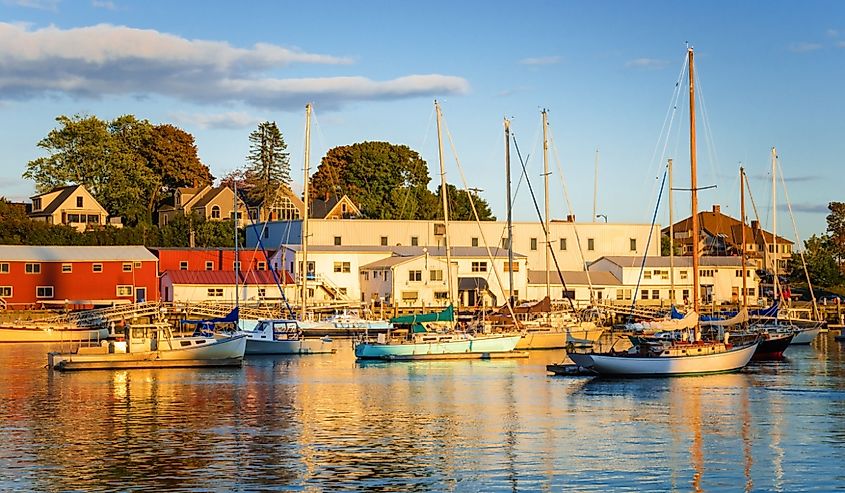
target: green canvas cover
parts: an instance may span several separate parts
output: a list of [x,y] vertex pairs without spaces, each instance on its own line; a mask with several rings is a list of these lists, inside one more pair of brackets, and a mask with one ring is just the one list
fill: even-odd
[[454,321],[454,309],[452,305],[449,305],[444,311],[421,314],[406,315],[393,318],[389,321],[395,324],[418,324],[427,322],[448,321]]

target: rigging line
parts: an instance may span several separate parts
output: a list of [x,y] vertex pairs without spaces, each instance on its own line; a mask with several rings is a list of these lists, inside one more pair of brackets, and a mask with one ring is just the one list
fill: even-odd
[[704,128],[705,138],[708,155],[710,159],[709,165],[711,177],[715,179],[718,175],[718,169],[719,159],[713,135],[712,126],[710,122],[709,112],[704,97],[703,86],[700,80],[701,70],[697,65],[695,76],[696,80],[697,102],[700,109]]
[[[526,177],[526,183],[530,192],[533,204],[541,224],[544,235],[544,237],[548,237],[548,231],[547,231],[543,215],[541,212],[532,187],[530,180],[527,175],[526,164],[521,155],[515,135],[512,135],[512,138],[516,152],[521,164],[523,172]],[[565,293],[568,289],[565,280],[558,263],[556,255],[552,248],[550,252],[555,265],[556,270],[559,276]],[[571,308],[574,312],[576,311],[573,300],[570,298],[564,295],[564,298],[568,300]]]
[[664,188],[668,170],[668,165],[664,171],[658,194],[657,201],[654,211],[645,250],[643,257],[637,282],[632,299],[631,312],[628,319],[630,323],[633,319],[633,314],[638,297],[638,293],[641,283],[646,262],[648,255],[648,249],[653,236],[654,228]]
[[[750,181],[746,173],[745,178],[746,187],[755,217],[759,226],[760,222],[760,218],[750,185]],[[760,230],[760,235],[763,242],[763,246],[764,252],[768,251],[769,245],[766,239],[765,233],[764,235],[761,227]],[[757,233],[752,230],[752,234]],[[767,265],[764,266],[768,267]]]
[[[549,135],[549,139],[558,171],[559,178],[564,194],[565,201],[569,214],[574,217],[575,213],[572,204],[562,169],[561,162],[551,127],[548,130]],[[580,260],[586,275],[590,295],[591,303],[593,300],[593,287],[591,277],[583,251],[582,245],[578,229],[573,220],[572,227],[575,238]]]
[[[799,253],[801,260],[812,301],[814,314],[816,316],[816,320],[822,320],[818,307],[816,297],[815,297],[804,254],[804,248],[799,248]],[[788,193],[785,180],[783,175],[782,166],[779,167],[780,172],[779,172],[785,198],[790,215],[796,241],[796,246],[800,246],[800,239],[796,223]]]
[[[495,267],[495,262],[488,242],[480,221],[473,196],[469,191],[469,187],[462,167],[455,148],[454,142],[445,120],[441,118],[441,122],[455,160],[456,166],[469,201],[473,214],[478,229],[488,257],[493,267],[492,270],[495,276],[496,281],[504,296],[505,292],[503,288],[504,284],[498,271]],[[516,327],[520,327],[512,306],[511,301],[508,295],[506,305],[509,313]]]
[[[429,114],[429,118],[423,138],[423,140],[419,148],[424,149],[429,137],[430,132],[434,125],[435,115],[435,111],[433,107]],[[411,187],[405,187],[405,191],[399,215],[396,219],[402,219],[409,201],[411,191]],[[427,164],[420,155],[420,160],[416,166],[422,166],[422,163]],[[409,219],[411,220],[415,218],[409,212]],[[442,108],[441,113],[442,115]]]

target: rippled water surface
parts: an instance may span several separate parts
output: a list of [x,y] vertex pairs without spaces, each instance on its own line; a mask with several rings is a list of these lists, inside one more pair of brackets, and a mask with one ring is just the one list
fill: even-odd
[[356,363],[346,340],[338,355],[251,358],[239,369],[176,369],[53,373],[44,368],[49,345],[0,345],[0,490],[32,491],[298,491],[829,491],[845,489],[845,357],[833,335],[822,334],[812,347],[790,347],[787,361],[755,364],[738,374],[667,379],[613,380],[546,376],[544,365],[562,360],[563,352],[541,352],[519,360],[388,363]]

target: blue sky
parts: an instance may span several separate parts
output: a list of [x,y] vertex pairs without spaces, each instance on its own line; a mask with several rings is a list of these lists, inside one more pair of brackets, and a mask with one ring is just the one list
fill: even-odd
[[[692,11],[677,2],[392,2],[217,2],[0,0],[0,147],[0,195],[21,200],[33,193],[33,184],[21,178],[28,161],[43,155],[36,143],[54,128],[57,115],[87,114],[108,120],[127,113],[158,123],[172,123],[194,135],[201,158],[217,177],[244,164],[250,131],[262,120],[276,121],[287,140],[294,179],[302,183],[304,104],[313,102],[316,116],[312,132],[312,172],[328,149],[371,139],[406,145],[420,152],[429,163],[433,189],[439,178],[433,100],[439,99],[455,152],[446,144],[448,180],[462,187],[458,162],[471,187],[478,187],[499,218],[505,218],[502,119],[509,117],[536,191],[542,190],[540,109],[548,108],[553,144],[551,187],[553,217],[562,218],[572,211],[581,222],[592,220],[595,152],[599,149],[597,212],[613,222],[650,222],[656,198],[656,185],[667,157],[676,161],[675,187],[688,187],[687,101],[680,98],[673,113],[673,91],[684,61],[687,41],[695,48],[701,100],[698,122],[699,184],[718,187],[700,193],[701,210],[718,203],[726,213],[738,217],[738,165],[742,161],[750,176],[761,222],[771,224],[770,148],[776,146],[801,238],[824,231],[827,202],[845,200],[842,180],[845,36],[845,2],[699,2]],[[536,219],[526,185],[518,186],[514,217],[528,221]],[[795,237],[783,199],[778,209],[778,233]],[[676,218],[689,212],[687,195],[675,193]],[[670,132],[662,131],[667,114],[675,118]],[[668,220],[665,204],[657,219],[664,226]],[[563,181],[567,187],[572,210],[564,199]]]

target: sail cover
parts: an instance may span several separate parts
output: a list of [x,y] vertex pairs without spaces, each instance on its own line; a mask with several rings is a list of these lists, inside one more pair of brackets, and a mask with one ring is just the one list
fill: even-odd
[[397,324],[417,324],[426,322],[449,321],[454,321],[454,310],[452,305],[449,305],[444,311],[421,314],[415,314],[395,317],[390,319],[390,322]]
[[636,330],[653,331],[668,331],[690,329],[696,326],[699,320],[697,312],[691,310],[684,315],[683,318],[677,319],[673,318],[661,319],[631,324],[626,324],[631,328]]

